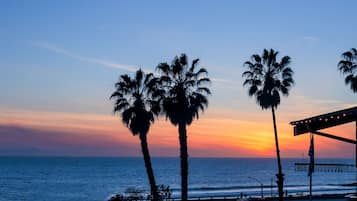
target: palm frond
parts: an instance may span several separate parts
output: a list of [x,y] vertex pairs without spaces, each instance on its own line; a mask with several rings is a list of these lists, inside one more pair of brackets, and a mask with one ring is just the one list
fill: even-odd
[[291,60],[289,56],[285,56],[281,59],[280,66],[282,69],[288,66],[291,62]]
[[254,66],[254,64],[250,61],[246,61],[246,63],[245,61],[243,65],[249,67],[249,68],[253,68]]
[[254,81],[254,79],[250,78],[245,80],[244,79],[243,86],[249,85],[248,84],[252,85]]
[[357,56],[357,49],[355,48],[351,48],[351,51],[353,55]]
[[188,66],[188,58],[184,53],[180,57],[175,57],[172,62],[166,73],[158,67],[160,75],[160,87],[164,92],[161,100],[163,113],[165,114],[166,118],[170,120],[172,124],[177,125],[180,121],[188,124],[192,122],[194,117],[198,117],[199,110],[204,109],[199,106],[208,104],[208,98],[204,95],[209,95],[211,93],[209,89],[206,85],[210,83],[210,80],[207,76],[207,69],[201,68],[197,70],[199,59],[192,60],[191,66]]
[[194,59],[192,62],[191,69],[190,67],[189,71],[192,72],[194,71],[196,66],[198,65],[199,59],[197,58],[198,59]]
[[212,81],[208,78],[206,77],[202,78],[201,78],[197,80],[197,86],[201,86],[200,85],[209,83]]
[[[160,83],[160,79],[156,77],[151,73],[146,74],[145,72],[140,69],[134,73],[133,78],[126,74],[120,76],[118,81],[115,85],[116,89],[111,96],[110,99],[114,100],[114,107],[113,109],[114,113],[120,113],[122,118],[123,123],[129,128],[134,135],[139,133],[144,135],[148,132],[150,125],[154,120],[155,115],[159,115],[160,109],[160,104],[156,103],[162,96],[162,90],[158,86]],[[167,71],[167,69],[163,63],[160,68],[163,71]]]
[[182,53],[179,59],[179,61],[182,66],[186,66],[188,63],[186,54],[183,53],[183,55]]
[[343,53],[341,56],[342,56],[343,60],[341,60],[338,64],[338,69],[344,76],[345,74],[345,84],[349,86],[354,93],[356,93],[357,91],[357,66],[357,52],[356,48],[351,48],[351,50]]
[[207,69],[203,68],[201,68],[194,74],[198,77],[203,75],[207,75],[208,73]]
[[[258,54],[254,54],[253,56],[252,54],[252,61],[257,62],[255,63],[260,63],[262,59]],[[248,63],[248,62],[249,61],[245,62]]]
[[349,51],[345,52],[342,54],[342,57],[346,60],[351,61],[353,58],[353,53]]
[[169,64],[165,63],[160,63],[156,68],[159,72],[160,70],[162,74],[163,73],[167,75],[170,69],[170,68]]
[[193,92],[191,96],[192,97],[194,98],[191,101],[191,107],[198,107],[203,110],[205,109],[200,107],[201,105],[205,107],[208,106],[208,100],[206,96],[201,93],[197,92]]
[[128,126],[130,122],[133,115],[133,108],[128,108],[130,109],[124,110],[121,114],[122,118],[122,122]]
[[249,87],[248,94],[250,96],[251,96],[255,95],[258,90],[258,86],[256,85],[252,85]]
[[286,77],[288,78],[284,78],[283,81],[285,83],[289,83],[290,85],[295,83],[294,82],[294,81],[292,77]]
[[291,74],[292,76],[293,72],[293,71],[290,67],[286,67],[282,70],[282,74]]
[[131,83],[131,77],[130,79],[129,75],[125,74],[120,76],[122,80],[125,84],[130,85]]
[[123,95],[121,92],[117,91],[115,91],[110,97],[110,99],[116,98],[120,98],[124,96]]
[[284,96],[288,96],[289,94],[289,90],[287,86],[283,84],[284,85],[280,85],[280,88],[279,88],[282,93]]
[[242,77],[244,77],[243,86],[246,86],[248,89],[248,95],[255,97],[258,104],[264,109],[273,108],[277,107],[280,103],[280,94],[286,96],[289,94],[289,90],[294,82],[293,77],[293,70],[289,67],[291,60],[289,56],[285,56],[277,63],[277,56],[279,52],[272,49],[264,49],[262,55],[253,54],[250,61],[246,61],[243,66],[248,69],[242,73]]
[[269,52],[266,48],[265,50],[264,48],[262,56],[263,64],[265,64],[266,65],[269,58]]
[[350,74],[346,76],[345,79],[345,84],[347,85],[353,82],[354,77],[353,74]]
[[186,80],[184,83],[185,87],[192,87],[197,85],[197,81],[193,79],[188,79],[190,80]]
[[242,74],[242,77],[252,78],[254,76],[254,72],[253,72],[249,70],[248,71],[244,71]]
[[124,110],[129,107],[129,104],[126,102],[120,102],[119,104],[115,104],[113,111],[114,113],[118,112],[122,112],[120,111]]
[[282,83],[283,86],[287,88],[289,88],[295,83],[288,80],[283,80]]
[[140,68],[137,72],[136,70],[136,74],[134,80],[137,85],[140,86],[144,76],[144,73]]
[[202,93],[203,92],[207,94],[208,95],[212,94],[211,93],[210,89],[206,87],[198,87],[197,89],[197,93],[198,92]]
[[153,81],[151,80],[155,80],[159,79],[155,77],[153,73],[148,73],[145,75],[144,84],[145,85],[146,85],[150,83],[151,82]]

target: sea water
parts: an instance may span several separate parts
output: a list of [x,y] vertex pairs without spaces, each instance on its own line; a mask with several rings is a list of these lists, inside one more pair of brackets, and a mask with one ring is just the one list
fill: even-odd
[[[149,191],[149,186],[143,160],[141,157],[133,158],[80,157],[0,157],[0,200],[9,201],[104,201],[112,194],[124,192],[128,187],[135,187]],[[276,195],[277,191],[276,183],[277,163],[275,158],[189,158],[189,197],[230,196],[239,196],[243,194],[250,196],[261,196],[261,186],[265,196]],[[355,192],[356,187],[345,185],[355,182],[356,174],[353,170],[352,172],[313,172],[313,194]],[[180,197],[180,168],[179,158],[153,158],[152,161],[157,184],[169,185],[172,192],[172,197]],[[296,171],[294,163],[299,162],[308,162],[308,159],[282,159],[283,169],[285,176],[284,188],[290,195],[307,194],[309,190],[309,178],[305,171]],[[319,163],[330,163],[355,164],[353,159],[315,159]]]

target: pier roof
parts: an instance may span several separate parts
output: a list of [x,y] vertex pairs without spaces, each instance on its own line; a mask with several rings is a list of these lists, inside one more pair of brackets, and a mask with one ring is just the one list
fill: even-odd
[[294,136],[298,135],[327,128],[347,123],[352,122],[357,120],[357,106],[354,107],[337,111],[319,115],[307,118],[300,120],[290,122],[290,124],[294,126]]

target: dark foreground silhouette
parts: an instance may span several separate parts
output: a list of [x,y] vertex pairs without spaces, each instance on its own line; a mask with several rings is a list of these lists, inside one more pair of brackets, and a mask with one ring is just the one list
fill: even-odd
[[338,67],[341,73],[345,75],[345,84],[350,86],[350,89],[355,93],[357,93],[357,50],[354,48],[350,49],[352,50],[343,53],[342,56],[343,59],[338,63]]
[[207,95],[211,93],[207,86],[210,82],[210,80],[207,76],[207,70],[204,68],[196,69],[198,65],[199,59],[194,59],[190,65],[188,62],[187,55],[183,54],[179,57],[175,57],[170,65],[167,63],[161,63],[156,67],[160,74],[160,84],[165,93],[162,102],[162,108],[166,117],[173,125],[178,126],[180,149],[181,171],[181,199],[184,201],[188,200],[188,157],[187,134],[186,127],[192,123],[195,118],[199,119],[199,112],[204,110],[208,105]]
[[143,156],[148,177],[150,183],[151,193],[153,200],[159,200],[156,183],[152,166],[149,151],[147,140],[147,136],[150,126],[154,121],[154,116],[158,115],[160,111],[159,100],[156,95],[158,83],[158,79],[154,77],[152,73],[146,74],[141,70],[138,70],[133,78],[125,74],[120,76],[118,81],[115,85],[116,91],[111,95],[111,99],[114,99],[114,113],[120,113],[124,124],[128,127],[134,136],[139,135],[141,146]]
[[257,54],[252,55],[251,61],[247,61],[243,64],[247,69],[242,75],[245,79],[243,86],[248,86],[248,94],[255,97],[257,102],[263,110],[266,109],[271,109],[272,113],[276,150],[278,166],[277,180],[279,196],[279,200],[282,201],[284,194],[283,188],[284,182],[284,175],[282,172],[278,136],[276,123],[275,110],[280,103],[280,94],[288,96],[290,89],[294,82],[292,76],[294,71],[289,67],[291,60],[289,56],[284,56],[279,62],[277,59],[278,52],[271,49],[270,50],[264,49],[263,53],[261,56]]

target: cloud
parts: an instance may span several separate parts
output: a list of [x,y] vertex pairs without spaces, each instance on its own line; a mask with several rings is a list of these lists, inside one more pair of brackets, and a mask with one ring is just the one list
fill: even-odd
[[[23,111],[1,111],[0,116],[0,155],[69,155],[78,156],[82,155],[89,156],[140,156],[140,143],[137,136],[133,136],[130,132],[121,122],[117,116],[110,115],[63,113]],[[251,112],[237,111],[234,116],[226,117],[226,111],[218,111],[213,114],[206,114],[187,128],[189,135],[190,155],[198,157],[204,156],[227,157],[274,157],[275,152],[271,114],[267,112]],[[302,117],[301,112],[315,113],[313,109],[316,105],[309,107],[299,107],[289,112],[279,111],[278,117],[279,135],[283,157],[297,157],[308,150],[308,135],[293,136],[292,126],[287,122],[310,115],[305,113]],[[179,156],[177,129],[163,118],[158,120],[152,125],[148,137],[151,152],[153,156]],[[352,157],[354,148],[355,147],[320,137],[316,142],[319,157],[330,157],[330,147],[334,147],[334,156]],[[355,135],[354,124],[345,127],[337,127],[330,132],[349,138]]]
[[33,156],[38,155],[50,155],[73,156],[140,156],[139,145],[136,143],[130,143],[117,140],[109,136],[104,136],[99,134],[91,135],[87,135],[77,132],[69,132],[49,130],[39,129],[34,129],[18,126],[0,126],[0,155],[29,155]]
[[[67,131],[80,130],[85,133],[94,133],[98,132],[103,134],[113,135],[111,134],[117,133],[118,127],[121,123],[116,115],[86,114],[74,113],[52,112],[29,111],[19,110],[13,110],[9,111],[3,110],[0,115],[0,125],[12,125],[23,126],[31,128],[43,128],[55,130],[65,130]],[[126,131],[126,129],[121,129],[120,132]],[[127,136],[130,137],[129,133]]]
[[88,63],[97,64],[102,66],[105,67],[123,70],[131,72],[135,72],[138,68],[132,65],[121,64],[115,63],[111,61],[95,58],[83,56],[79,54],[71,52],[71,51],[52,45],[48,43],[42,42],[32,42],[34,43],[30,43],[35,47],[45,49],[49,51],[79,60]]
[[[106,60],[90,57],[83,56],[79,54],[70,51],[45,42],[32,42],[34,43],[30,43],[35,47],[45,49],[49,51],[69,57],[88,63],[97,64],[105,67],[123,70],[131,72],[135,72],[138,68],[135,66],[131,65],[114,63],[114,62]],[[212,78],[211,80],[217,83],[224,84],[229,84],[229,85],[233,83],[233,81],[225,79],[219,78]],[[144,71],[148,73],[153,71],[147,69],[143,69]]]

